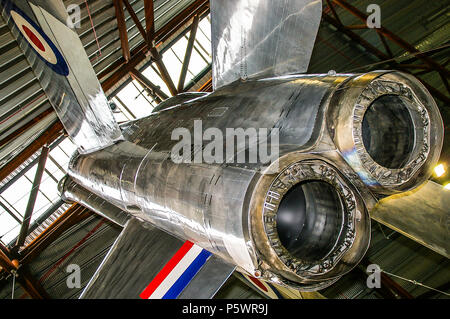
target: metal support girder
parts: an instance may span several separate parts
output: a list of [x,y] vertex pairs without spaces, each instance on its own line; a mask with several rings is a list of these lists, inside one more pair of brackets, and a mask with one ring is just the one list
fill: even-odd
[[[0,188],[0,194],[4,192],[7,189],[21,177],[27,173],[38,161],[40,157],[36,157],[35,159],[30,162],[18,172],[18,173],[2,186]],[[66,137],[62,135],[48,147],[52,150],[58,146],[62,141],[62,140]],[[55,161],[54,164],[59,168],[65,173],[66,173],[64,169],[58,164]],[[50,154],[48,158],[51,158]],[[20,219],[18,223],[21,223]]]
[[14,265],[9,257],[5,251],[7,247],[3,247],[5,248],[0,249],[0,267],[9,273],[10,273],[17,270],[16,266]]
[[[397,68],[408,73],[411,73],[407,66],[397,62],[393,59],[392,59],[385,53],[381,51],[357,34],[345,26],[336,19],[329,15],[330,14],[323,13],[322,17],[324,21],[334,26],[337,30],[343,34],[347,35],[351,40],[359,44],[365,48],[369,52],[392,67]],[[448,104],[450,104],[450,99],[446,95],[430,85],[426,82],[420,79],[422,83],[435,97]]]
[[8,256],[9,254],[9,249],[2,244],[2,242],[0,242],[0,252],[1,250],[4,254]]
[[115,98],[122,106],[135,120],[137,118],[134,114],[122,100],[116,95]]
[[45,290],[38,281],[33,278],[26,265],[22,265],[19,269],[17,273],[17,280],[22,287],[29,296],[33,299],[51,299]]
[[131,57],[128,40],[127,30],[125,20],[125,16],[123,6],[123,0],[113,0],[114,5],[119,33],[121,44],[121,45],[123,56],[126,62],[128,62],[131,58]]
[[200,21],[199,15],[196,15],[193,20],[191,27],[190,33],[182,67],[178,84],[178,91],[180,92],[184,91],[184,86],[190,60],[195,41],[197,29],[198,29],[199,19]]
[[[133,82],[134,86],[138,89],[140,95],[142,95],[143,92],[146,92],[148,96],[150,96],[152,100],[158,104],[162,102],[161,98],[155,94],[154,93],[153,91],[144,85],[143,90],[140,90]],[[138,81],[135,77],[131,76],[134,79]],[[139,81],[140,84],[143,85],[143,83]]]
[[136,14],[134,10],[130,4],[128,0],[123,0],[124,3],[126,8],[129,13],[130,16],[134,22],[138,29],[144,39],[144,41],[148,43],[148,38],[146,32],[143,27]]
[[331,11],[335,19],[342,25],[342,22],[339,17],[334,7],[331,2],[331,0],[326,0],[328,7]]
[[389,56],[385,54],[385,53],[381,51],[364,39],[359,35],[349,29],[338,20],[325,13],[324,13],[322,17],[324,21],[334,26],[337,30],[343,34],[347,35],[351,40],[360,44],[370,52],[381,60],[388,60]]
[[[126,62],[125,60],[120,60],[117,62],[112,64],[110,68],[112,73],[107,79],[103,81],[102,86],[103,91],[106,92],[112,88],[117,83],[123,78],[128,75],[130,71],[146,58],[146,53],[147,44],[144,42],[133,50],[131,53],[132,57],[130,61]],[[107,69],[106,71],[101,73],[98,75],[99,79],[100,79],[111,72]]]
[[390,58],[393,58],[394,56],[385,37],[382,34],[378,33],[377,33],[384,47],[386,52]]
[[29,197],[22,224],[19,235],[17,239],[16,244],[13,250],[13,254],[16,254],[24,243],[27,236],[31,218],[34,208],[43,174],[44,174],[46,161],[50,150],[47,146],[43,146],[41,152],[35,175]]
[[[29,227],[28,231],[27,236],[31,233],[37,228],[49,217],[64,204],[64,200],[63,202],[60,198],[56,203],[52,205],[43,212]],[[12,241],[16,242],[18,238],[18,236]]]
[[[63,173],[65,174],[67,173],[65,169],[59,164],[57,160],[55,160],[49,153],[49,158],[52,163]],[[53,147],[50,147],[50,149],[53,149]],[[52,144],[51,146],[53,146]]]
[[209,0],[197,0],[187,7],[168,23],[163,26],[155,32],[155,46],[161,43],[166,41],[174,34],[190,21],[195,15],[201,15],[209,10]]
[[155,30],[154,23],[154,5],[153,0],[144,0],[144,4],[145,16],[146,25],[147,43],[152,44],[154,37]]
[[8,208],[5,204],[0,201],[0,206],[14,219],[19,223],[23,222]]
[[137,70],[133,68],[130,72],[131,77],[140,83],[145,87],[151,91],[154,96],[158,99],[159,99],[158,103],[169,98],[161,89],[150,81],[150,80]]
[[[445,77],[450,77],[450,72],[444,67],[435,61],[418,50],[412,45],[391,31],[382,26],[379,28],[373,28],[376,32],[390,40],[410,53],[414,55],[428,65],[433,69]],[[359,10],[355,7],[344,0],[334,0],[332,1],[352,14],[356,17],[365,22],[367,21],[368,17],[367,15]]]
[[[131,58],[128,62],[123,58],[120,59],[112,64],[102,72],[98,74],[98,78],[100,79],[107,78],[102,83],[102,87],[105,92],[109,90],[118,82],[123,78],[128,75],[130,71],[146,58],[149,47],[145,41],[144,41],[131,51]],[[178,31],[184,25],[197,14],[201,14],[207,11],[209,7],[209,0],[196,0],[161,28],[154,32],[154,34],[152,43],[156,46],[165,41]]]
[[167,70],[160,54],[156,48],[152,47],[150,50],[150,53],[159,71],[161,77],[164,82],[167,86],[172,96],[174,96],[178,94],[178,92]]
[[204,83],[198,90],[200,92],[212,92],[212,78],[211,78],[207,80],[208,81]]
[[50,297],[40,283],[33,278],[26,265],[19,265],[18,260],[12,261],[6,252],[8,252],[7,248],[0,244],[0,270],[3,270],[11,274],[17,278],[17,280],[27,294],[29,294],[31,298],[36,299],[50,299]]

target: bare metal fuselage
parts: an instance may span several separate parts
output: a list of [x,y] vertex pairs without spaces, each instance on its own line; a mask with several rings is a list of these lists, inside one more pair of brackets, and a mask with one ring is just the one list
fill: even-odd
[[[435,103],[423,87],[411,77],[395,72],[375,72],[363,75],[303,75],[235,82],[212,93],[180,104],[180,98],[167,101],[165,107],[147,117],[122,125],[124,140],[94,153],[74,155],[69,166],[70,181],[65,182],[65,198],[83,201],[67,188],[75,183],[133,216],[150,223],[183,240],[190,240],[238,267],[242,271],[273,282],[304,290],[316,290],[331,284],[354,267],[361,259],[368,248],[370,237],[369,211],[377,202],[377,197],[414,188],[427,179],[431,168],[438,158],[442,142],[442,122]],[[227,128],[264,128],[279,131],[279,157],[271,163],[238,163],[237,156],[248,149],[248,144],[236,145],[235,156],[216,163],[194,162],[174,163],[170,153],[179,141],[171,136],[175,128],[185,128],[194,135],[194,121],[201,121],[203,130],[217,128],[223,132],[225,142]],[[385,115],[399,118],[396,133],[383,122]],[[192,158],[198,157],[204,148],[192,148]],[[391,148],[385,142],[390,136],[395,147]],[[402,111],[395,108],[399,100],[404,103]],[[372,118],[364,119],[370,107]],[[374,101],[384,102],[375,107]],[[377,122],[376,114],[383,114]]]

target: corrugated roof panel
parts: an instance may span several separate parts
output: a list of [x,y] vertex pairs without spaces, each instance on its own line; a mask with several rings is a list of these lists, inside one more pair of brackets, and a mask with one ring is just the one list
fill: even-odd
[[50,125],[56,121],[56,114],[53,113],[31,128],[12,141],[1,148],[0,157],[0,168],[4,165],[12,158],[33,142],[37,137],[39,135],[47,129]]

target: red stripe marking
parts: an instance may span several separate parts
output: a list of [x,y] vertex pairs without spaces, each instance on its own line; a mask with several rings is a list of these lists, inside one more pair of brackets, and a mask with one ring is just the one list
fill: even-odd
[[268,289],[266,287],[262,282],[255,278],[251,276],[248,276],[252,282],[256,285],[262,290],[266,292],[268,292]]
[[151,295],[161,283],[180,261],[192,247],[193,243],[187,240],[182,246],[167,263],[155,277],[140,295],[141,299],[148,299]]
[[22,24],[22,28],[26,34],[33,43],[34,44],[42,51],[45,52],[45,48],[41,41],[38,38],[27,26],[23,25]]

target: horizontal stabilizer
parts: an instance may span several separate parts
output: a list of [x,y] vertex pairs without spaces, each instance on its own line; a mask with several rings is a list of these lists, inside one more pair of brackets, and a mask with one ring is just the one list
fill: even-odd
[[144,224],[135,219],[131,219],[127,224],[82,294],[81,299],[176,299],[205,299],[212,298],[233,272],[235,267],[227,264],[205,250],[196,245],[189,242],[184,242],[148,224]]
[[379,201],[370,214],[373,219],[408,237],[448,258],[450,257],[450,191],[445,190],[442,185],[429,181],[417,189],[400,194],[390,196]]

